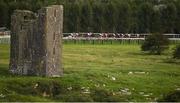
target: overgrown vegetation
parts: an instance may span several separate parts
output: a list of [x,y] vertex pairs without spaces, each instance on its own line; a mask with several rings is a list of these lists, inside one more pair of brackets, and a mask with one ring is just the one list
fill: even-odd
[[166,93],[163,98],[157,101],[162,102],[180,102],[180,90],[175,90],[171,92],[170,91],[167,95]]
[[[28,76],[21,76],[13,75],[9,74],[8,70],[9,56],[9,45],[0,45],[0,101],[4,102],[8,101],[13,102],[47,102],[58,102],[63,101],[67,102],[74,101],[72,102],[95,101],[111,101],[115,102],[124,101],[122,102],[129,101],[139,102],[146,101],[153,102],[165,97],[164,95],[168,95],[170,91],[176,90],[180,88],[180,64],[168,63],[164,61],[172,55],[170,53],[172,49],[167,50],[166,52],[161,55],[146,55],[140,52],[139,45],[114,45],[100,45],[79,44],[75,45],[69,44],[65,44],[63,47],[63,58],[64,76],[60,78],[51,78]],[[175,100],[173,96],[171,101]]]
[[13,12],[13,10],[18,9],[22,9],[31,10],[35,12],[42,7],[49,5],[56,4],[60,4],[64,5],[64,32],[108,32],[131,33],[150,33],[154,32],[169,33],[180,33],[180,0],[0,0],[0,27],[3,26],[10,27],[10,16]]
[[150,51],[148,52],[152,54],[156,54],[160,55],[164,50],[168,49],[169,45],[169,41],[170,42],[164,35],[159,33],[155,33],[155,34],[150,35],[146,38],[145,39],[145,40],[141,47],[142,51]]
[[180,44],[178,44],[175,49],[173,53],[173,58],[178,59],[180,59]]

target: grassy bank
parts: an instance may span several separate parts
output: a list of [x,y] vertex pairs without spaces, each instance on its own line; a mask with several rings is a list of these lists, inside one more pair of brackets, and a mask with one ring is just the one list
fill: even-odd
[[159,99],[163,98],[163,95],[180,88],[180,65],[178,62],[174,63],[169,59],[170,57],[171,49],[164,54],[160,56],[156,55],[147,55],[140,51],[139,45],[80,45],[76,45],[66,44],[63,48],[63,58],[64,76],[60,78],[47,78],[43,77],[23,76],[19,76],[8,74],[9,49],[9,45],[0,45],[0,101],[155,101]]

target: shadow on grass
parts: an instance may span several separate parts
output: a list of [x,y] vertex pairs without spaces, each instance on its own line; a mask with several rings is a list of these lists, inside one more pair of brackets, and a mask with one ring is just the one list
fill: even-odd
[[164,60],[165,63],[176,64],[176,65],[180,65],[180,59],[179,59],[168,58]]
[[8,65],[2,64],[0,64],[0,76],[10,76],[11,75],[8,70]]
[[170,92],[169,93],[163,96],[164,97],[159,100],[157,101],[160,102],[180,102],[180,91],[178,90]]
[[144,56],[151,55],[151,54],[144,52],[129,52],[126,54],[131,55],[135,55]]

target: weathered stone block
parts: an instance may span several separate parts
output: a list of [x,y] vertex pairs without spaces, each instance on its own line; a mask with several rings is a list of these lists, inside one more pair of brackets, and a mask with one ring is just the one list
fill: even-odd
[[11,24],[11,32],[12,30],[11,39],[11,44],[10,65],[10,71],[15,74],[28,75],[49,76],[49,77],[60,76],[63,74],[62,63],[62,41],[63,19],[63,6],[59,5],[54,5],[40,9],[37,14],[34,13],[30,11],[22,10],[16,10],[12,16],[11,19],[12,23]]

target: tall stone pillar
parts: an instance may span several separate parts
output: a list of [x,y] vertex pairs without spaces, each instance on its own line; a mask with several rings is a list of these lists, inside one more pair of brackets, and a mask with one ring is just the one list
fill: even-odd
[[11,43],[10,60],[10,71],[15,74],[22,74],[26,75],[31,69],[32,55],[31,51],[32,51],[31,45],[32,47],[32,41],[33,30],[32,28],[35,21],[36,16],[35,16],[33,12],[25,10],[15,10],[11,18],[11,33]]
[[63,6],[59,5],[51,5],[53,6],[45,7],[38,11],[38,14],[33,13],[30,11],[25,11],[19,10],[15,11],[13,15],[12,14],[11,32],[12,30],[11,39],[11,47],[10,66],[10,71],[15,74],[28,75],[35,75],[42,76],[55,77],[60,76],[63,74],[62,63],[62,46],[63,14]]
[[[38,71],[36,71],[37,75],[43,75],[47,76],[54,77],[62,75],[63,71],[62,66],[62,39],[63,21],[63,6],[55,5],[51,5],[53,6],[43,8],[40,10],[39,10],[38,14],[37,27],[33,29],[35,30],[35,31],[34,36],[34,49],[36,53],[34,53],[33,66],[33,68]],[[34,29],[38,29],[36,30]]]

